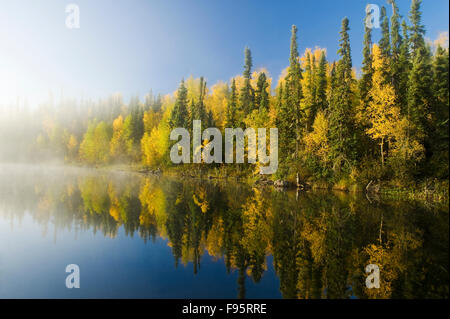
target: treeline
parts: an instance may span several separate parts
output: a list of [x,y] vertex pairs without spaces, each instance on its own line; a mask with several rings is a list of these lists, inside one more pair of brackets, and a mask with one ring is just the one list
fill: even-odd
[[[345,188],[349,185],[365,185],[371,180],[391,180],[397,185],[410,185],[417,181],[432,178],[448,181],[449,125],[449,89],[448,84],[449,50],[440,46],[433,48],[425,41],[425,29],[421,22],[420,0],[412,0],[408,22],[400,15],[396,2],[392,0],[392,15],[388,17],[386,7],[381,8],[381,38],[377,44],[372,43],[372,29],[365,27],[362,70],[359,76],[353,67],[349,33],[349,19],[343,18],[339,43],[339,61],[327,62],[325,48],[306,49],[300,57],[296,25],[292,27],[291,47],[288,66],[275,84],[266,69],[254,70],[250,48],[245,49],[244,74],[232,78],[228,83],[220,82],[208,88],[204,78],[182,80],[178,90],[172,95],[154,97],[150,93],[142,103],[136,96],[126,107],[118,96],[91,105],[62,123],[50,113],[43,116],[43,125],[35,147],[36,152],[51,148],[67,160],[95,165],[111,163],[141,163],[147,167],[165,167],[173,165],[169,158],[170,147],[174,142],[168,138],[174,127],[184,127],[192,131],[192,120],[202,120],[202,129],[214,126],[222,130],[226,127],[277,127],[279,131],[279,168],[275,177],[293,179],[297,174],[307,181],[331,183]],[[252,165],[222,165],[220,170],[246,175],[257,172]],[[203,164],[188,164],[189,169],[200,168]]]

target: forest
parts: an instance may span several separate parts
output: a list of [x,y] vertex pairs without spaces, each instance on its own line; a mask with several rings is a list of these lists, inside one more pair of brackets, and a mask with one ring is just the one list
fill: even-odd
[[369,184],[383,185],[386,189],[411,190],[448,195],[449,125],[449,49],[427,43],[425,36],[425,26],[421,24],[421,0],[412,0],[410,11],[406,19],[401,15],[395,1],[391,0],[392,16],[388,16],[386,7],[381,8],[381,37],[377,44],[372,41],[372,29],[365,26],[362,69],[358,72],[352,63],[352,53],[349,35],[350,21],[344,17],[339,34],[338,61],[328,61],[326,49],[317,47],[299,52],[299,39],[302,35],[296,25],[292,26],[290,49],[288,64],[277,80],[272,78],[265,68],[253,70],[253,56],[249,47],[245,48],[243,73],[225,81],[209,86],[204,77],[183,79],[174,94],[162,95],[149,92],[142,101],[137,95],[126,104],[119,92],[101,100],[64,98],[57,103],[52,95],[47,102],[33,109],[24,103],[0,108],[0,160],[5,162],[20,161],[48,161],[55,158],[70,164],[96,166],[124,165],[145,170],[159,169],[163,171],[221,177],[232,176],[248,179],[258,179],[259,165],[194,163],[177,166],[170,161],[169,152],[174,142],[169,139],[171,129],[182,126],[191,132],[193,120],[202,120],[202,128],[217,127],[223,132],[225,128],[279,128],[279,168],[270,178],[293,181],[297,178],[314,188],[331,188],[352,191],[362,190]]

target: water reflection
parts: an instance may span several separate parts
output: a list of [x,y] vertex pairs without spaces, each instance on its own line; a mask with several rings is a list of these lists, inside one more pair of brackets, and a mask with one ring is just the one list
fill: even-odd
[[[224,262],[228,272],[237,271],[238,298],[246,298],[246,283],[250,280],[257,284],[268,270],[270,260],[279,280],[279,290],[284,298],[448,298],[448,255],[449,231],[448,208],[411,202],[372,200],[342,193],[318,192],[278,192],[271,189],[257,189],[231,183],[147,177],[133,174],[103,173],[67,169],[41,170],[3,170],[0,174],[0,221],[14,223],[29,215],[45,234],[50,226],[76,233],[87,231],[115,239],[122,227],[127,236],[153,242],[159,238],[166,239],[173,256],[174,267],[192,264],[194,274],[201,272],[202,258],[207,254],[219,262]],[[364,267],[370,263],[379,265],[381,272],[380,289],[366,289]]]

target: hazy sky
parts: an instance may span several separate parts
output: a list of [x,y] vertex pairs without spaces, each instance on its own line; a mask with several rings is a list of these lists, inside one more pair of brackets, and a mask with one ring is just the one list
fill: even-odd
[[[288,63],[291,24],[296,24],[299,29],[299,48],[301,53],[308,47],[320,46],[328,49],[328,60],[336,59],[341,19],[346,16],[350,19],[352,54],[355,66],[359,68],[362,58],[361,52],[363,37],[365,8],[368,3],[387,5],[386,0],[308,0],[277,1],[197,0],[135,1],[75,0],[71,1],[53,0],[42,1],[0,0],[0,105],[16,100],[16,96],[27,96],[30,104],[41,101],[47,97],[50,90],[58,97],[62,90],[66,96],[102,97],[115,92],[122,92],[125,97],[137,94],[142,96],[152,87],[153,92],[170,93],[176,89],[182,77],[205,75],[209,85],[242,73],[244,47],[249,46],[252,51],[254,68],[266,67],[275,80]],[[448,0],[424,0],[422,5],[423,19],[429,38],[436,39],[441,32],[449,30]],[[76,3],[80,9],[80,29],[70,29],[66,27],[66,5]],[[410,5],[410,0],[399,0],[400,13],[407,17]],[[375,29],[375,40],[379,37],[380,29]],[[392,13],[389,5],[388,11],[389,17]]]

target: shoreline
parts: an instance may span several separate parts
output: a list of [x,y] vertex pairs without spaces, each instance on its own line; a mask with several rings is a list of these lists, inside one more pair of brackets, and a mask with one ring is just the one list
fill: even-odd
[[248,176],[250,175],[235,172],[227,175],[227,172],[216,168],[200,170],[191,170],[181,169],[177,167],[151,169],[147,168],[140,164],[116,164],[92,166],[76,163],[64,164],[60,162],[56,163],[2,163],[6,165],[21,165],[37,167],[37,166],[48,167],[75,168],[102,171],[113,171],[130,173],[134,173],[145,176],[162,176],[180,179],[231,182],[258,188],[265,188],[269,187],[281,191],[293,191],[297,190],[301,192],[314,191],[330,191],[341,192],[349,194],[362,194],[375,199],[381,196],[383,199],[400,200],[408,200],[435,203],[449,205],[449,180],[434,181],[429,185],[413,188],[397,187],[389,185],[390,181],[384,181],[378,182],[372,185],[351,184],[343,185],[339,183],[333,184],[326,181],[306,181],[299,188],[293,180],[272,180],[271,176],[261,175]]
[[[197,180],[207,180],[212,181],[216,180],[224,182],[230,181],[258,188],[270,187],[282,191],[290,191],[294,190],[305,191],[313,190],[336,191],[352,194],[364,194],[375,197],[380,196],[384,198],[396,200],[408,200],[428,202],[434,202],[449,205],[448,180],[446,186],[448,191],[435,191],[433,187],[429,188],[405,188],[388,185],[389,181],[382,181],[366,189],[369,185],[352,184],[348,186],[349,187],[322,181],[307,182],[298,187],[295,182],[288,180],[273,180],[265,175],[254,176],[222,175],[214,175],[218,170],[211,169],[203,170],[200,175],[188,170],[176,168],[158,168],[154,169],[146,168],[141,165],[110,165],[97,168],[98,169],[116,170],[121,171],[138,173],[142,175],[159,176]],[[283,181],[284,185],[276,185],[276,181]],[[446,181],[436,181],[441,187]]]

